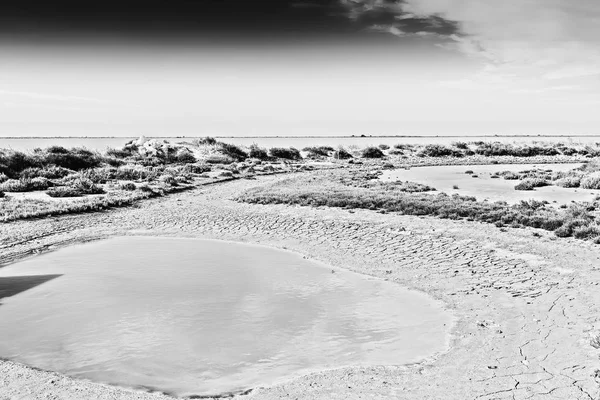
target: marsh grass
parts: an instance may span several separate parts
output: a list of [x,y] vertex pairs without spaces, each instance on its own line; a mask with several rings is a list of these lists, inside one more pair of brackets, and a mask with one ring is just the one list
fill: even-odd
[[370,183],[368,178],[363,184],[351,184],[343,179],[350,180],[349,175],[339,179],[332,175],[323,173],[318,177],[298,177],[290,178],[278,183],[249,190],[238,197],[237,201],[256,204],[282,204],[319,207],[320,206],[355,209],[381,210],[409,215],[428,215],[448,219],[462,219],[490,223],[500,227],[505,226],[519,227],[523,226],[537,228],[555,232],[557,236],[573,236],[580,239],[596,239],[600,237],[600,230],[597,225],[588,205],[572,204],[564,209],[555,209],[544,202],[532,201],[523,201],[519,204],[509,205],[504,202],[478,202],[474,197],[462,196],[457,194],[449,195],[443,193],[435,194],[397,190],[386,190],[384,185]]

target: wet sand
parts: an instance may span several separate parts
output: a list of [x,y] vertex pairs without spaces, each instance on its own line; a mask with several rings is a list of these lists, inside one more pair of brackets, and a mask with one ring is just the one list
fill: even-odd
[[[533,229],[509,229],[503,232],[494,226],[465,221],[454,221],[376,213],[371,211],[240,204],[229,200],[246,188],[287,178],[281,174],[251,180],[237,180],[143,202],[135,207],[96,213],[9,223],[0,225],[0,263],[7,263],[73,243],[118,235],[157,235],[225,239],[285,248],[330,265],[385,279],[427,293],[446,304],[459,319],[452,333],[451,349],[419,364],[389,367],[344,368],[318,372],[263,388],[254,388],[245,399],[356,399],[360,398],[455,399],[597,399],[599,394],[598,350],[590,344],[590,338],[600,331],[600,252],[597,246],[573,239],[557,239],[550,232],[538,231],[541,237],[533,237]],[[123,389],[70,378],[9,362],[0,362],[0,398],[63,399],[146,399],[169,398],[162,394]]]

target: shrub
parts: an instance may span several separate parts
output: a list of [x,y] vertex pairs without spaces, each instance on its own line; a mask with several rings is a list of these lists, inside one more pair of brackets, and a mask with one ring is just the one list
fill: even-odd
[[236,145],[224,143],[219,143],[219,151],[223,154],[233,159],[238,161],[242,161],[248,158],[248,154]]
[[261,160],[267,160],[270,158],[266,150],[266,149],[261,148],[257,146],[259,145],[254,144],[250,146],[249,153],[249,157]]
[[537,178],[527,178],[525,179],[515,186],[515,190],[524,190],[522,191],[534,190],[534,188],[539,187],[547,186],[548,182],[545,180]]
[[288,148],[271,148],[269,151],[269,155],[273,157],[292,160],[299,160],[302,158],[300,152],[296,149],[292,147]]
[[146,181],[158,179],[158,178],[162,172],[164,167],[146,167],[135,165],[125,165],[127,166],[122,166],[116,169],[112,170],[114,175],[110,175],[110,179],[133,181]]
[[74,148],[69,151],[61,147],[55,146],[46,150],[46,154],[42,156],[42,163],[46,165],[51,164],[61,167],[77,171],[79,170],[97,167],[101,164],[102,159],[99,155],[83,148]]
[[5,193],[2,191],[0,191],[0,198],[4,198],[5,197]]
[[53,187],[46,191],[46,194],[51,197],[59,198],[68,197],[80,197],[84,195],[82,191],[76,188],[70,187],[61,186],[59,187]]
[[109,148],[107,149],[105,154],[110,157],[113,157],[119,159],[128,157],[133,155],[134,149],[130,147],[127,147],[122,149]]
[[303,148],[303,151],[309,152],[308,157],[313,158],[324,157],[328,157],[330,152],[334,151],[335,150],[331,147],[327,146],[316,146],[311,147],[307,147]]
[[31,179],[17,179],[19,180],[11,179],[6,181],[0,185],[0,190],[8,192],[25,192],[41,190],[46,190],[50,185],[49,181],[45,178],[38,177]]
[[0,173],[0,183],[2,183],[8,180],[9,179],[8,176],[3,173]]
[[468,175],[474,174],[474,171],[472,170],[467,170],[466,169],[465,174],[470,174]]
[[196,162],[196,158],[195,157],[190,151],[185,150],[181,150],[176,153],[176,154],[171,160],[173,162],[185,164],[191,164]]
[[417,153],[417,156],[422,157],[443,157],[448,156],[461,157],[464,155],[461,151],[446,147],[442,145],[436,144],[429,144],[424,147],[421,151]]
[[343,148],[339,147],[338,150],[333,153],[333,158],[342,160],[351,159],[353,158],[353,156]]
[[67,176],[74,173],[75,171],[65,168],[52,165],[41,168],[37,167],[31,167],[21,171],[20,176],[22,178],[32,178],[41,177],[49,179],[59,179]]
[[375,147],[368,147],[363,150],[361,154],[362,158],[380,158],[384,157],[384,153],[379,148]]
[[513,172],[511,171],[504,171],[498,174],[504,178],[502,179],[509,180],[516,180],[521,179],[521,175]]
[[196,174],[201,174],[206,172],[210,172],[212,169],[209,165],[203,164],[186,164],[182,171],[184,172]]
[[573,236],[578,239],[593,239],[599,236],[600,236],[600,229],[598,226],[594,225],[588,225],[586,226],[579,226],[573,229]]
[[136,190],[137,187],[136,187],[135,183],[131,182],[124,182],[119,185],[119,189],[128,191],[132,191]]
[[39,166],[39,162],[37,157],[26,154],[21,152],[15,151],[0,151],[0,172],[1,172],[12,178],[16,178],[19,172],[20,172],[27,168]]
[[205,162],[211,164],[230,164],[236,161],[232,158],[228,156],[220,154],[213,154],[205,159]]
[[457,148],[460,149],[464,150],[468,149],[468,144],[465,142],[456,142],[456,141],[451,143],[452,146]]
[[69,186],[76,189],[80,191],[84,194],[101,194],[105,193],[102,187],[98,186],[92,181],[89,179],[83,178],[79,178],[72,181]]
[[166,185],[173,186],[178,186],[178,183],[176,179],[171,175],[162,175],[159,179],[160,182]]
[[579,177],[575,176],[569,176],[562,178],[558,179],[553,183],[557,186],[567,188],[576,188],[580,186],[581,179]]
[[377,147],[380,147],[378,148],[382,150],[386,150],[390,149],[390,146],[385,144],[381,144]]
[[600,189],[600,172],[594,172],[589,175],[581,179],[580,186],[585,189]]
[[197,139],[196,138],[193,142],[193,144],[197,146],[204,145],[215,145],[217,144],[217,140],[212,137],[206,136],[208,137]]

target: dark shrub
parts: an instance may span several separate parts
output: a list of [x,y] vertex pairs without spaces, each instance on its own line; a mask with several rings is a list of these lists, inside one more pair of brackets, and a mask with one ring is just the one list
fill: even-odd
[[467,170],[466,169],[465,174],[472,174],[475,172],[472,170]]
[[176,179],[171,175],[164,175],[159,178],[159,180],[160,182],[166,185],[173,186],[178,186],[178,183]]
[[430,144],[425,146],[416,156],[423,157],[441,157],[450,156],[457,157],[461,157],[464,155],[461,151],[446,147],[442,145],[436,144]]
[[17,177],[18,173],[28,168],[35,167],[40,165],[37,157],[26,154],[21,152],[15,151],[0,151],[0,172],[5,174],[10,177],[15,178]]
[[199,139],[194,140],[194,144],[197,145],[215,145],[217,144],[217,140],[211,137],[207,136],[207,137]]
[[135,183],[131,182],[124,182],[119,185],[119,189],[128,191],[132,191],[136,190],[136,186]]
[[220,154],[213,154],[205,159],[205,162],[211,164],[230,164],[234,162],[236,160],[228,156]]
[[384,153],[379,148],[375,147],[368,147],[363,150],[361,154],[362,158],[380,158],[384,157]]
[[527,178],[515,186],[515,190],[521,190],[525,191],[534,190],[534,188],[539,187],[548,186],[548,182],[542,179],[536,178]]
[[46,194],[51,197],[59,198],[66,197],[80,197],[84,195],[84,193],[76,188],[70,187],[60,186],[62,187],[53,187],[46,191]]
[[293,160],[299,160],[302,158],[300,152],[296,149],[292,147],[288,148],[271,148],[269,151],[270,156],[278,158]]
[[183,170],[184,172],[197,174],[201,174],[206,172],[210,172],[212,169],[209,165],[203,164],[186,164]]
[[187,151],[180,151],[175,155],[174,160],[174,162],[178,163],[187,164],[195,163],[196,162],[196,158],[195,157],[191,152]]
[[335,150],[331,147],[327,146],[318,146],[314,147],[306,147],[302,150],[308,152],[308,157],[313,158],[324,157],[328,157],[330,152],[334,151]]
[[129,147],[127,148],[122,149],[108,148],[106,151],[106,155],[110,157],[118,158],[125,158],[131,156],[133,153],[133,149]]
[[266,150],[266,149],[261,148],[257,146],[259,145],[254,144],[250,146],[249,153],[249,157],[261,160],[267,160],[270,158]]
[[232,144],[223,143],[219,143],[219,150],[221,153],[238,161],[242,161],[248,158],[248,154],[239,147]]
[[390,149],[390,146],[385,144],[381,144],[377,147],[380,147],[378,148],[382,150],[386,150]]
[[60,152],[52,152],[46,151],[46,154],[42,156],[44,164],[51,164],[65,168],[78,171],[78,170],[97,167],[101,164],[102,159],[96,154],[86,149],[80,148],[74,148],[65,153],[60,150]]
[[468,144],[465,142],[452,142],[451,145],[459,149],[465,150],[468,149]]
[[343,148],[339,148],[338,150],[334,152],[333,157],[333,158],[343,160],[349,159],[353,158],[353,156]]
[[5,193],[2,191],[0,191],[0,198],[4,198],[5,197]]
[[84,178],[80,178],[72,181],[69,186],[76,189],[80,191],[84,194],[102,194],[106,192],[101,187],[96,185],[89,179]]

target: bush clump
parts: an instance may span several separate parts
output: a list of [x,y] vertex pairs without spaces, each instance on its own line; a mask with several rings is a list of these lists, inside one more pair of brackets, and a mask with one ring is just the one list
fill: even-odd
[[425,146],[422,150],[417,153],[417,156],[422,157],[445,157],[449,156],[458,157],[462,157],[465,155],[459,150],[451,148],[438,144],[430,144]]
[[46,191],[46,194],[51,197],[55,198],[76,197],[80,197],[84,195],[84,193],[76,188],[72,187],[64,186],[58,187],[53,187]]
[[83,148],[75,148],[68,150],[63,147],[58,146],[54,146],[42,151],[39,155],[43,165],[53,165],[77,171],[84,169],[99,167],[103,158],[98,154]]
[[537,178],[527,178],[525,179],[515,186],[515,190],[517,190],[528,191],[533,190],[538,187],[548,186],[548,182],[546,180]]
[[583,178],[580,183],[581,188],[588,189],[600,189],[600,172],[594,172],[589,175]]
[[308,152],[308,157],[310,158],[329,157],[329,154],[335,150],[332,147],[328,146],[313,146],[309,147],[306,147],[302,150]]
[[575,188],[579,187],[581,182],[581,178],[577,176],[569,176],[561,178],[560,178],[554,181],[554,185],[565,188]]
[[333,153],[333,158],[341,160],[352,159],[353,157],[350,153],[343,148],[339,147],[338,150]]
[[270,158],[266,150],[267,149],[261,148],[255,144],[254,144],[250,146],[249,151],[249,156],[250,158],[254,158],[260,160],[267,160]]
[[300,152],[296,149],[292,147],[288,148],[280,148],[274,147],[269,150],[269,155],[273,157],[292,160],[299,160],[302,158]]
[[76,171],[58,166],[51,165],[42,168],[38,167],[31,167],[24,170],[19,173],[21,178],[35,178],[40,177],[50,179],[59,179],[67,176],[74,173]]
[[132,191],[136,190],[137,187],[136,187],[135,183],[131,182],[124,182],[120,184],[119,185],[119,189],[127,191]]
[[384,154],[381,149],[380,149],[376,147],[367,147],[362,151],[361,156],[363,158],[369,158],[373,159],[378,158],[383,158]]
[[0,191],[11,192],[28,192],[33,191],[46,190],[51,184],[47,178],[37,177],[32,179],[27,178],[15,179],[10,179],[1,184],[0,185]]
[[219,142],[219,152],[237,161],[243,161],[248,158],[248,154],[238,146],[231,144],[223,143]]

